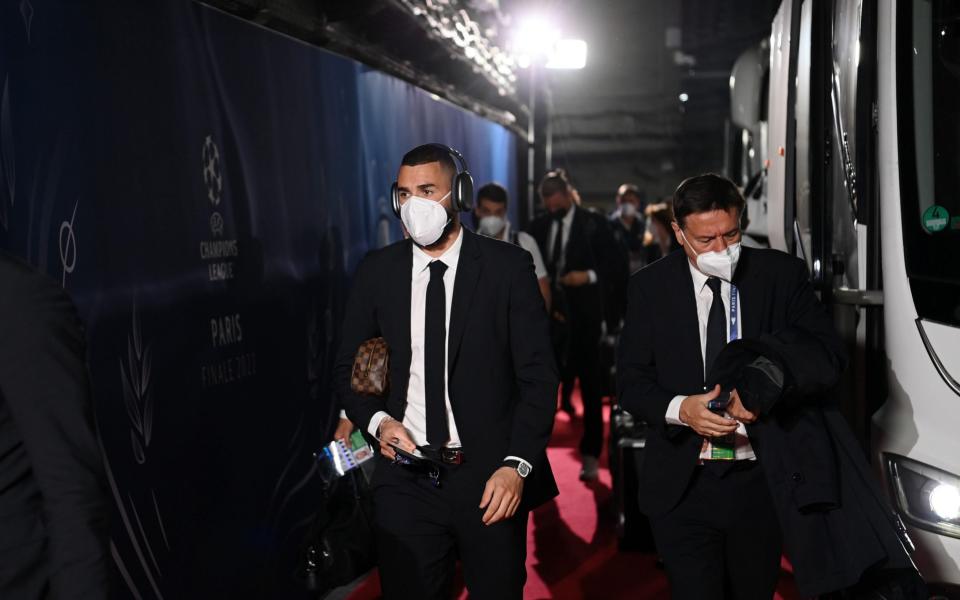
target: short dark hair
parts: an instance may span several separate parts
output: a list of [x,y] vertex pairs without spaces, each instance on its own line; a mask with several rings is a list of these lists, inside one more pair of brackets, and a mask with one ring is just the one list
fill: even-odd
[[646,204],[646,200],[645,195],[636,184],[628,183],[624,183],[619,186],[616,197],[618,200],[629,194],[633,194],[641,204]]
[[565,171],[560,167],[545,174],[539,185],[539,192],[542,198],[547,198],[559,192],[570,192],[574,189]]
[[494,182],[486,184],[479,189],[476,195],[476,205],[479,206],[480,201],[484,199],[491,201],[498,204],[502,204],[506,205],[508,202],[508,194],[506,189],[502,186]]
[[441,145],[432,143],[418,146],[407,152],[403,157],[401,163],[404,166],[417,166],[437,162],[441,164],[442,168],[450,174],[451,180],[457,174],[458,170],[455,160],[447,149]]
[[736,208],[738,216],[742,215],[745,205],[745,200],[736,185],[730,180],[720,175],[712,173],[706,173],[686,179],[678,186],[673,196],[673,213],[678,225],[682,228],[686,217],[691,214],[719,210],[727,211],[731,208]]

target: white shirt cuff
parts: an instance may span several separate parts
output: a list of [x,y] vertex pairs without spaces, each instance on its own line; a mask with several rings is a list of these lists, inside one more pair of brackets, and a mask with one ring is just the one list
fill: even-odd
[[532,465],[527,461],[519,457],[515,456],[506,456],[503,461],[510,460],[516,460],[523,464],[527,466],[530,471],[532,472]]
[[591,269],[587,271],[590,284],[594,284],[598,282],[598,277],[595,271]]
[[377,431],[383,419],[389,417],[390,415],[384,411],[377,411],[371,419],[368,425],[367,432],[376,439],[380,439],[377,436]]
[[667,408],[665,415],[665,420],[667,424],[673,425],[688,426],[688,425],[680,420],[680,407],[682,403],[688,396],[678,395],[672,399]]

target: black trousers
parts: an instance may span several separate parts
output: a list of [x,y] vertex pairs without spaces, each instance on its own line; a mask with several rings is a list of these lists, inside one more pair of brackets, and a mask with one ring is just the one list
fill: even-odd
[[733,465],[714,464],[698,467],[688,489],[676,508],[663,516],[650,519],[655,541],[665,565],[674,600],[719,600],[731,598],[738,600],[768,600],[773,597],[780,572],[781,552],[781,534],[775,511],[762,468],[754,462]]
[[597,457],[601,454],[603,442],[602,394],[599,348],[602,329],[599,321],[581,322],[571,322],[570,330],[571,340],[568,351],[565,372],[562,374],[565,382],[568,376],[571,383],[576,376],[580,381],[583,405],[584,431],[579,448],[582,455]]
[[509,519],[487,526],[481,520],[484,511],[478,508],[488,475],[474,472],[469,462],[448,468],[441,474],[441,487],[435,487],[428,477],[380,457],[373,479],[375,518],[377,532],[379,571],[384,599],[450,600],[457,557],[461,559],[465,583],[472,599],[522,599],[525,580],[527,512],[519,512]]

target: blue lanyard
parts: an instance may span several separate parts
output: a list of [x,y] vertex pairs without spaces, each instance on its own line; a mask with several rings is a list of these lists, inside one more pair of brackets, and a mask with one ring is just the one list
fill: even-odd
[[739,339],[739,326],[738,313],[739,293],[737,288],[731,282],[730,287],[730,317],[729,340],[730,342]]

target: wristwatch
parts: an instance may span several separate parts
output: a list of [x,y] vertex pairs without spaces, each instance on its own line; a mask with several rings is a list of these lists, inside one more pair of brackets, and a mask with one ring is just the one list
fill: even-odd
[[530,465],[524,462],[514,459],[508,459],[503,461],[503,465],[507,467],[514,468],[517,472],[521,478],[525,478],[531,473],[531,469]]

